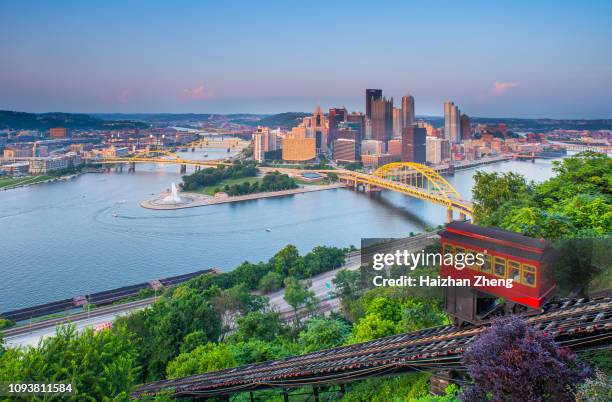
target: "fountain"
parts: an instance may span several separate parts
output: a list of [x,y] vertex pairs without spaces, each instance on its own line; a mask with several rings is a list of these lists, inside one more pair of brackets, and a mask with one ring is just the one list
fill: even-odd
[[165,204],[180,204],[184,202],[178,193],[178,189],[175,183],[173,182],[172,181],[171,188],[171,193],[165,197],[161,200],[160,199],[160,203]]
[[178,187],[173,181],[170,191],[156,196],[151,199],[143,201],[140,205],[145,208],[165,210],[187,208],[193,205],[194,201],[203,202],[213,197],[202,194],[190,193],[183,193],[179,195]]

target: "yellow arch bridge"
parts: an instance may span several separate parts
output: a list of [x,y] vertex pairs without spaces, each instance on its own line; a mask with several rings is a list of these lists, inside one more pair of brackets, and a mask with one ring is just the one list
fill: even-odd
[[373,174],[366,174],[344,170],[339,175],[341,179],[352,185],[356,189],[362,186],[367,191],[375,191],[381,189],[391,190],[446,207],[447,211],[447,221],[452,221],[454,211],[458,212],[461,220],[473,215],[473,206],[471,201],[464,199],[454,188],[450,183],[434,170],[422,164],[410,162],[396,162],[379,167]]

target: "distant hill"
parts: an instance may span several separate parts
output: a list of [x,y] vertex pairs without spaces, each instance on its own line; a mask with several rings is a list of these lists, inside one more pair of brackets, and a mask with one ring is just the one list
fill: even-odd
[[289,129],[298,125],[302,120],[302,118],[310,115],[313,113],[295,112],[286,112],[284,113],[276,114],[263,117],[259,120],[250,121],[243,123],[252,126],[260,126],[258,125],[274,128],[280,127],[285,129]]
[[124,120],[139,121],[153,123],[168,123],[194,121],[215,120],[225,120],[235,122],[239,122],[243,120],[255,120],[266,116],[267,115],[247,114],[229,114],[225,115],[221,114],[197,113],[132,113],[128,114],[120,113],[96,113],[90,115],[103,120]]
[[0,129],[9,129],[20,130],[24,129],[33,130],[47,130],[53,127],[64,127],[72,129],[111,129],[134,128],[148,128],[146,123],[125,120],[107,121],[85,114],[59,113],[44,113],[40,114],[32,113],[9,111],[0,111]]

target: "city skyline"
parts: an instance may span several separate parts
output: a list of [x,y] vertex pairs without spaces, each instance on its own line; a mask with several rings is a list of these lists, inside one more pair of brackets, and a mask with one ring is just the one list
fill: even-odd
[[[365,3],[252,4],[242,3],[232,9],[213,3],[182,3],[180,7],[157,2],[147,3],[147,8],[116,2],[89,4],[57,2],[48,10],[34,2],[0,5],[0,41],[4,52],[3,72],[0,76],[0,109],[33,112],[132,113],[251,113],[270,114],[289,111],[310,111],[317,105],[364,111],[363,88],[382,88],[387,97],[398,100],[409,92],[416,100],[416,115],[443,116],[443,102],[451,99],[471,116],[541,118],[609,118],[612,101],[612,56],[608,50],[612,30],[604,19],[612,7],[608,2],[572,3],[549,2],[508,4],[502,8],[485,2],[418,4],[393,3],[373,9]],[[312,17],[311,11],[324,8],[335,24]],[[368,24],[356,23],[367,18]]]

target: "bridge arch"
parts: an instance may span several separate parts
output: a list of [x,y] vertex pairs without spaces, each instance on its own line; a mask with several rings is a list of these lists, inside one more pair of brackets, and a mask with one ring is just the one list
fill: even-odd
[[346,175],[347,179],[355,184],[364,184],[370,187],[375,187],[395,191],[439,205],[447,207],[447,221],[453,220],[453,211],[458,212],[461,220],[473,215],[472,203],[468,200],[464,199],[452,185],[435,170],[425,165],[413,162],[395,162],[381,166],[371,174],[367,174],[351,172]]

